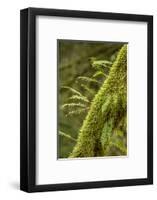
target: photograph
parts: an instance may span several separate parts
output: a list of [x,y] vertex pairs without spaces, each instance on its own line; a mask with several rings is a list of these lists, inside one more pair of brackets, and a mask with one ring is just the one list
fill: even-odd
[[57,39],[57,86],[58,94],[57,98],[58,102],[57,117],[57,144],[57,158],[62,159],[85,158],[100,157],[128,156],[127,135],[127,54],[128,42],[102,41],[72,40],[70,39]]
[[101,12],[70,10],[45,8],[27,8],[20,11],[20,61],[20,111],[20,189],[27,192],[59,191],[66,190],[143,185],[153,184],[153,16],[136,14]]

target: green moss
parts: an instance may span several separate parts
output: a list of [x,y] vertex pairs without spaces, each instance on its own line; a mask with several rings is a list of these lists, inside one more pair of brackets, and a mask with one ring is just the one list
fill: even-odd
[[[95,96],[92,102],[88,113],[79,132],[77,142],[70,156],[71,157],[89,157],[109,155],[113,155],[115,153],[108,151],[106,153],[107,146],[105,146],[107,139],[101,139],[109,136],[109,135],[113,136],[116,132],[120,131],[126,134],[126,120],[125,123],[122,123],[126,118],[127,112],[127,45],[124,45],[119,52],[117,58],[111,67],[109,74],[102,86],[100,88],[98,92]],[[117,144],[120,145],[120,142]],[[124,148],[123,146],[123,152]]]

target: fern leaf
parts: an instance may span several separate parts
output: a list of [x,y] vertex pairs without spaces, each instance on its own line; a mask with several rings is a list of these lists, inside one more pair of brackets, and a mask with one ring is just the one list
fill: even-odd
[[101,139],[100,137],[101,144],[104,150],[105,150],[105,148],[109,145],[110,139],[112,135],[113,127],[113,120],[112,119],[110,120],[104,124],[103,131],[102,129]]
[[112,97],[110,96],[108,97],[107,97],[103,105],[102,106],[102,113],[106,112],[110,109],[110,105],[112,102]]
[[61,86],[61,88],[70,90],[71,92],[80,96],[83,96],[80,92],[73,88],[68,86]]
[[70,116],[74,116],[75,114],[75,116],[79,115],[88,111],[89,107],[86,107],[88,108],[74,110],[67,113],[66,116],[66,117]]
[[70,135],[65,133],[61,131],[59,131],[59,135],[60,135],[69,139],[76,142],[77,140]]
[[81,87],[85,89],[83,90],[85,90],[93,96],[95,92],[91,89],[85,85],[83,84],[81,84]]
[[100,82],[92,78],[86,77],[84,76],[80,76],[76,79],[81,80],[85,82],[90,82],[98,84],[100,84]]
[[102,76],[107,77],[107,76],[104,72],[100,71],[97,71],[93,76],[94,78]]
[[89,103],[89,102],[88,98],[84,96],[74,95],[70,97],[69,100],[80,100],[84,102]]
[[112,64],[112,62],[105,60],[97,60],[92,62],[92,67],[96,69],[100,69],[101,67],[110,68],[110,67]]
[[82,103],[65,103],[67,104],[63,104],[61,107],[61,109],[66,109],[64,108],[72,109],[76,107],[80,107],[85,108],[87,107],[87,105]]

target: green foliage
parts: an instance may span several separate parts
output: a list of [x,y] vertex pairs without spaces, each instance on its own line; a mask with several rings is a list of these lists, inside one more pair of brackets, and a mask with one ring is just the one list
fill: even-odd
[[81,87],[89,94],[93,97],[93,96],[95,93],[95,91],[91,88],[89,87],[85,84],[81,84]]
[[76,79],[81,80],[88,83],[92,82],[93,83],[100,84],[100,82],[95,79],[83,76],[80,76]]
[[108,113],[110,108],[109,104],[110,105],[112,101],[112,96],[108,96],[108,98],[107,96],[105,101],[104,99],[104,102],[101,109],[102,109],[102,113]]
[[63,89],[68,89],[69,90],[74,94],[81,96],[83,96],[80,92],[75,89],[71,87],[65,86],[60,87]]
[[76,142],[77,140],[68,134],[65,133],[61,131],[59,131],[59,135],[60,135],[71,140]]
[[66,115],[64,116],[68,117],[71,117],[81,115],[82,113],[86,113],[88,111],[89,107],[90,100],[89,102],[88,97],[85,96],[80,92],[75,89],[70,87],[65,86],[61,88],[68,89],[75,95],[70,96],[67,100],[71,102],[67,103],[65,103],[61,106],[61,110],[65,111]]
[[125,137],[124,140],[115,134],[114,133],[115,130],[119,132],[120,130],[126,136],[126,120],[125,120],[125,124],[121,122],[126,118],[127,112],[127,80],[126,76],[127,72],[127,45],[124,45],[120,51],[118,55],[116,60],[111,67],[107,78],[95,96],[92,102],[88,113],[79,132],[77,143],[69,157],[89,157],[111,155],[116,155],[118,150],[121,152],[120,155],[126,155],[127,150],[126,149],[126,141]]
[[103,130],[102,128],[102,133],[100,138],[101,144],[103,149],[106,150],[106,148],[110,145],[110,141],[112,136],[113,126],[113,120],[112,119],[108,121],[104,124]]
[[86,96],[84,96],[78,91],[72,88],[68,87],[63,87],[67,89],[67,88],[70,89],[71,92],[75,94],[71,96],[68,99],[69,102],[70,100],[70,103],[64,103],[61,107],[61,109],[65,111],[66,113],[65,117],[71,117],[81,115],[82,113],[86,113],[87,112],[89,108],[89,104],[90,102]]
[[74,95],[70,97],[69,100],[83,101],[84,102],[89,103],[89,101],[87,97],[83,96]]
[[101,77],[101,76],[106,77],[106,74],[104,72],[97,70],[99,71],[95,71],[97,72],[93,75],[94,78]]
[[87,113],[87,112],[89,109],[89,107],[85,108],[81,108],[77,109],[67,112],[66,117],[70,117],[77,116],[81,115],[83,113]]
[[94,68],[99,70],[105,68],[111,69],[110,68],[110,67],[112,64],[113,63],[107,60],[96,60],[92,62],[93,69]]
[[[122,46],[122,44],[102,43],[72,42],[61,40],[59,43],[59,95],[59,123],[58,127],[60,131],[59,134],[59,158],[65,158],[69,156],[74,157],[81,157],[113,155],[125,155],[124,150],[122,153],[123,145],[126,149],[126,127],[124,127],[124,117],[118,117],[118,108],[116,112],[116,104],[119,104],[121,108],[125,107],[125,99],[120,98],[116,95],[116,91],[112,94],[106,90],[104,93],[102,93],[103,98],[100,98],[101,106],[94,101],[96,97],[107,80],[111,72],[112,65],[117,57],[117,53]],[[92,119],[93,123],[85,123],[91,114],[93,115]],[[115,141],[120,144],[119,140],[122,141],[122,145],[114,145]],[[87,133],[83,134],[88,127],[91,131]],[[79,150],[78,146],[82,147],[82,152],[76,151],[76,149]],[[98,120],[102,121],[102,125],[100,128]],[[91,112],[93,106],[95,108],[95,112]],[[123,84],[119,85],[116,87],[123,87]],[[74,140],[68,139],[70,135]],[[126,76],[125,74],[123,79],[125,82]],[[113,127],[111,132],[111,123]],[[74,139],[78,138],[76,142]],[[116,113],[113,113],[115,109]],[[102,117],[106,118],[106,121]],[[114,118],[118,120],[113,120]],[[99,128],[94,128],[94,126]]]
[[87,107],[83,104],[79,103],[68,103],[63,105],[62,105],[61,109],[69,108],[70,109],[74,107],[75,108],[76,107],[80,107],[84,108]]

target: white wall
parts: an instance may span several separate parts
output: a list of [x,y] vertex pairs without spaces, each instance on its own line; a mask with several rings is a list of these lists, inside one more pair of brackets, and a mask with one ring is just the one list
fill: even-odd
[[[3,0],[0,5],[0,133],[1,137],[0,142],[0,199],[5,200],[15,199],[19,200],[50,199],[82,199],[94,199],[98,198],[114,200],[117,199],[134,199],[132,198],[141,199],[156,199],[157,193],[157,138],[156,133],[157,129],[157,125],[154,125],[154,139],[155,143],[154,152],[155,156],[154,157],[154,186],[148,186],[127,187],[119,188],[111,188],[101,189],[83,190],[59,192],[53,192],[30,194],[25,193],[19,190],[19,139],[20,133],[19,129],[20,125],[20,111],[19,107],[20,103],[19,99],[20,81],[19,55],[20,51],[19,46],[20,42],[19,25],[20,20],[19,15],[19,10],[23,8],[30,7],[61,8],[68,9],[114,12],[145,14],[149,14],[154,15],[154,71],[154,85],[157,86],[157,70],[156,69],[157,59],[156,55],[157,49],[157,30],[156,26],[157,20],[157,0],[132,0],[128,1],[124,0],[98,0],[94,1],[90,0],[45,0]],[[154,88],[154,102],[156,102],[154,106],[154,124],[157,121],[157,87]]]

